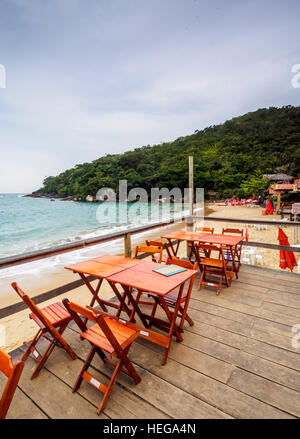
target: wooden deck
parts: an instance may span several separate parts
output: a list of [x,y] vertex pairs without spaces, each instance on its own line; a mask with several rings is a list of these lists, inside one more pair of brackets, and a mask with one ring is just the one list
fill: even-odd
[[[173,342],[167,364],[161,367],[162,350],[157,346],[141,339],[133,344],[130,355],[143,381],[136,386],[127,376],[121,375],[101,418],[300,418],[300,348],[292,347],[292,326],[300,323],[300,275],[248,266],[242,266],[238,280],[234,280],[230,289],[224,288],[218,297],[213,289],[203,288],[199,293],[197,278],[188,311],[195,323],[193,327],[185,326],[184,339],[182,343]],[[73,362],[61,349],[56,348],[37,379],[29,380],[35,362],[30,358],[26,361],[24,371],[7,418],[98,418],[96,412],[101,396],[99,392],[84,381],[78,393],[72,394],[71,389],[89,349],[89,343],[80,340],[77,328],[73,325],[65,331],[66,338],[80,357]],[[107,383],[107,369],[96,356],[93,362],[95,375]],[[14,360],[20,358],[24,346],[11,353]]]

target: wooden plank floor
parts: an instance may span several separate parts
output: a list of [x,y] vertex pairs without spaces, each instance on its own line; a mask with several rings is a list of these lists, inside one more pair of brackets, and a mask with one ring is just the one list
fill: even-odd
[[[214,289],[205,288],[197,291],[198,277],[196,279],[188,314],[194,319],[194,326],[185,325],[184,340],[181,344],[173,341],[166,366],[161,366],[162,348],[140,338],[131,348],[130,357],[143,380],[136,386],[127,376],[121,375],[101,418],[300,418],[300,346],[292,346],[292,327],[300,323],[300,275],[248,266],[242,266],[238,280],[234,280],[231,287],[222,289],[221,295],[217,297]],[[72,323],[65,333],[66,338],[80,357],[72,362],[62,349],[56,348],[38,378],[31,381],[29,377],[35,364],[34,360],[28,359],[14,399],[7,418],[97,418],[96,410],[101,398],[100,392],[84,382],[77,393],[72,394],[71,389],[86,357],[89,349],[89,343],[80,340],[78,329]],[[111,371],[109,366],[104,366],[96,356],[93,362],[93,374],[106,383]],[[11,353],[14,360],[21,357],[24,346]],[[300,337],[294,341],[300,344]]]

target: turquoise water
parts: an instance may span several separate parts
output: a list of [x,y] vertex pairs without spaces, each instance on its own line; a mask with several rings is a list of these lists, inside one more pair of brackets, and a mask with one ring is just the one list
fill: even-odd
[[55,200],[54,202],[47,198],[38,198],[22,197],[22,194],[0,194],[0,258],[57,246],[63,244],[98,236],[112,232],[167,219],[173,214],[175,209],[175,217],[181,214],[182,205],[164,205],[159,204],[151,205],[147,203],[115,203],[86,203]]

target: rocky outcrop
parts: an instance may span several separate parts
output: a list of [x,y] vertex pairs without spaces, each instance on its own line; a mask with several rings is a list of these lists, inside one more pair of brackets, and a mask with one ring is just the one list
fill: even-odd
[[69,196],[67,197],[61,198],[60,202],[61,201],[71,201],[75,198],[73,196]]
[[85,199],[87,202],[92,202],[96,201],[96,198],[95,197],[91,195],[87,195]]

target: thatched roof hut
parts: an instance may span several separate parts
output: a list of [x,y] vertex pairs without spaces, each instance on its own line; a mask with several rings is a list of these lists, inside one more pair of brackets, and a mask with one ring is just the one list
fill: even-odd
[[283,173],[278,173],[276,174],[267,174],[263,175],[264,178],[268,178],[270,180],[268,181],[283,182],[290,182],[294,180],[294,177],[288,175]]

